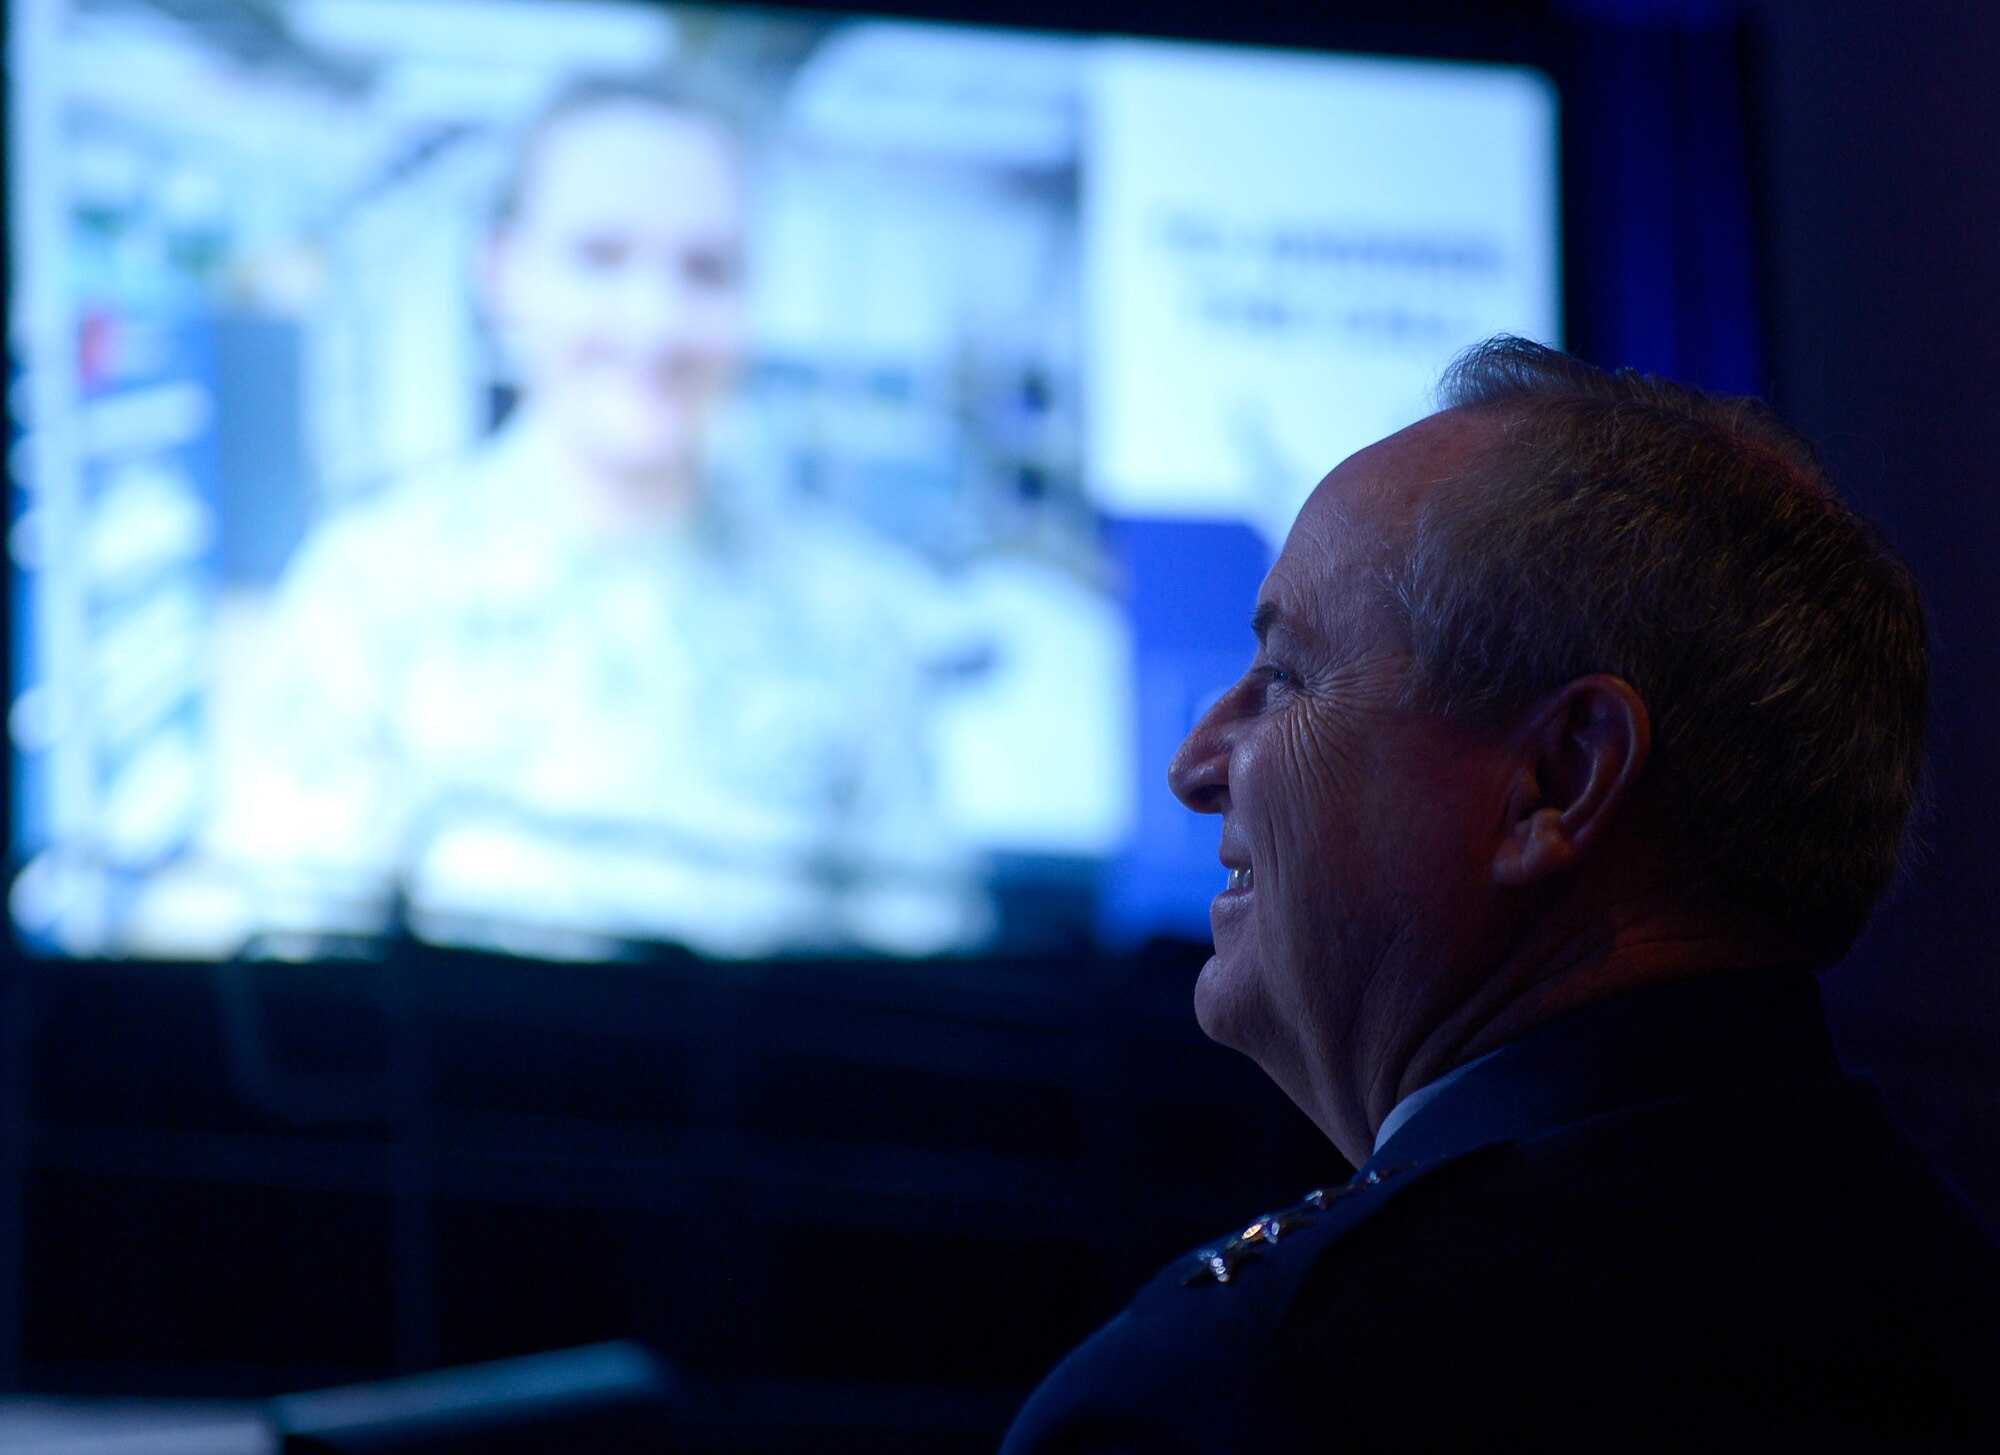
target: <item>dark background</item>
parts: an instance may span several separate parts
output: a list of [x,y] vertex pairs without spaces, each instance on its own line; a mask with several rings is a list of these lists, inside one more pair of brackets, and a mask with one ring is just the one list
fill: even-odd
[[1925,849],[1908,883],[1845,963],[1823,980],[1840,1044],[1850,1063],[1873,1071],[1916,1136],[1993,1217],[2000,1213],[2000,977],[1994,970],[2000,883],[2000,781],[1993,768],[2000,727],[2000,475],[1994,446],[2000,426],[2000,173],[2000,92],[1992,83],[2000,53],[2000,7],[1970,2],[1904,7],[1861,0],[1764,0],[1753,10],[1757,88],[1752,92],[1771,394],[1782,411],[1817,441],[1846,490],[1904,552],[1922,583],[1933,615],[1935,694]]
[[[999,964],[710,966],[664,952],[650,965],[555,967],[401,946],[387,963],[319,967],[6,964],[0,1061],[0,1389],[192,1396],[255,1395],[621,1336],[647,1338],[692,1376],[691,1449],[987,1449],[1033,1379],[1173,1253],[1346,1168],[1250,1065],[1201,1041],[1187,1006],[1201,947],[1162,945],[1127,959],[1076,953]],[[1937,691],[1926,849],[1909,883],[1825,986],[1844,1055],[1875,1074],[1919,1140],[1991,1214],[2000,1215],[2000,988],[1988,965],[1996,911],[1994,721],[2000,702],[2000,506],[1990,447],[2000,415],[2000,7],[1859,0],[1574,0],[1561,4],[1077,5],[950,1],[871,8],[1035,25],[1533,61],[1563,85],[1571,344],[1588,357],[1766,395],[1823,446],[1838,480],[1911,559],[1935,613]]]

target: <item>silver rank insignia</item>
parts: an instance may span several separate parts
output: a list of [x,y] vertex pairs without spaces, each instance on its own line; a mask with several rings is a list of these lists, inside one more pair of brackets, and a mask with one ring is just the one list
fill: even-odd
[[1206,1248],[1193,1255],[1192,1266],[1182,1280],[1184,1286],[1231,1283],[1243,1266],[1257,1258],[1269,1247],[1308,1225],[1343,1199],[1411,1169],[1416,1163],[1404,1163],[1358,1173],[1348,1183],[1314,1189],[1295,1207],[1257,1217],[1219,1248]]

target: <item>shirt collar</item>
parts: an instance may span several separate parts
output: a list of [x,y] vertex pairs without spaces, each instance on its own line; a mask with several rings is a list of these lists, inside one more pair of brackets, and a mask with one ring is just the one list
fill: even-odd
[[1385,1117],[1377,1132],[1372,1151],[1379,1152],[1391,1137],[1437,1096],[1468,1072],[1501,1052],[1496,1050],[1484,1054],[1447,1072],[1402,1098]]

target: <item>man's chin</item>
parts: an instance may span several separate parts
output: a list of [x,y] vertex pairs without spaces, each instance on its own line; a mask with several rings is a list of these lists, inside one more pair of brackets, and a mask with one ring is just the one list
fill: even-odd
[[1227,956],[1219,949],[1203,966],[1194,988],[1193,1003],[1197,1023],[1204,1034],[1219,1044],[1248,1053],[1250,1048],[1248,1032],[1257,992],[1251,967],[1238,956]]

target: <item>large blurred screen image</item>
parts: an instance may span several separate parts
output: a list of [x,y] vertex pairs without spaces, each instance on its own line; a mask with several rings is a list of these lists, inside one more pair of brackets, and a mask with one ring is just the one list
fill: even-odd
[[1422,415],[1441,364],[1487,333],[1559,334],[1555,96],[1523,69],[993,30],[786,11],[519,0],[43,0],[9,6],[11,922],[43,954],[190,958],[364,953],[399,936],[562,958],[616,957],[664,943],[711,956],[955,954],[1205,933],[1216,830],[1171,803],[1163,772],[1174,743],[1249,655],[1248,605],[1298,503],[1344,454]]

